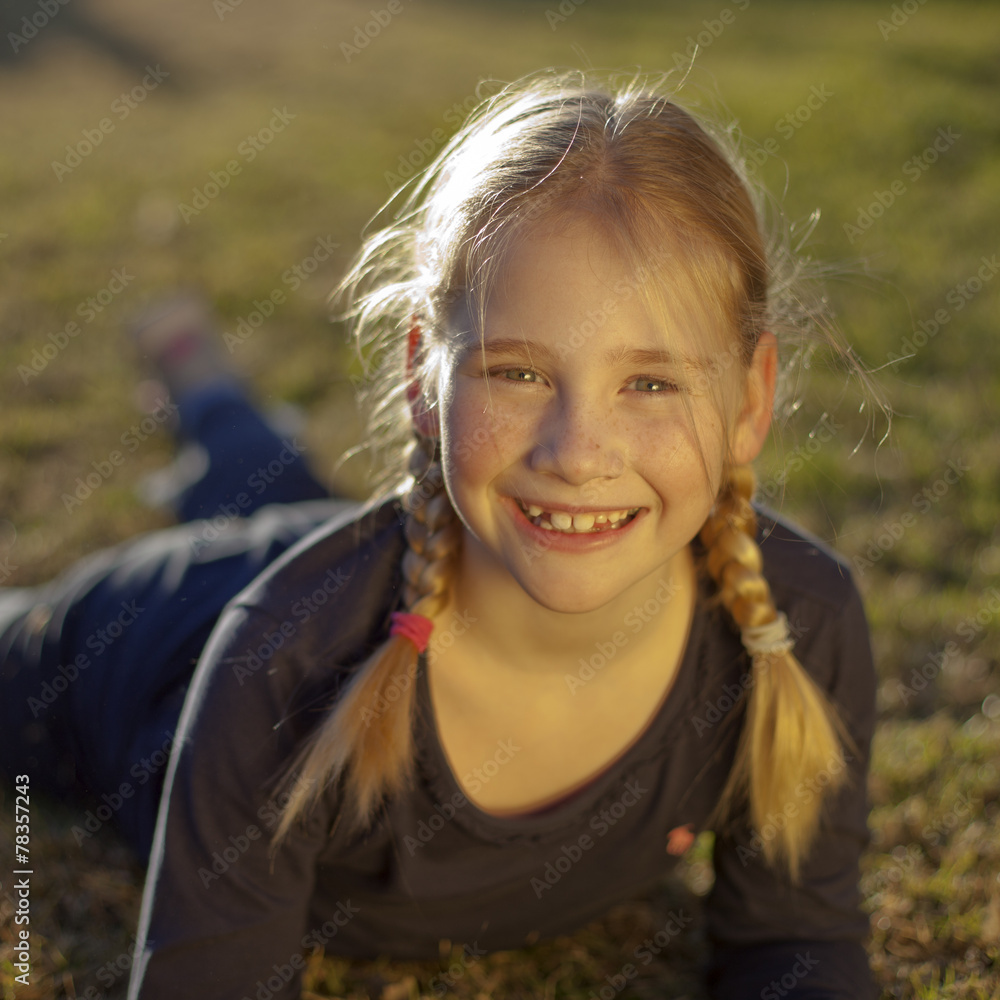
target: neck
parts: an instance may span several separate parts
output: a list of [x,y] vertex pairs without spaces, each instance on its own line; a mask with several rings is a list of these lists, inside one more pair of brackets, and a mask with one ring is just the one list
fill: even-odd
[[533,680],[564,685],[566,674],[578,674],[587,664],[599,668],[612,659],[620,663],[644,663],[666,646],[673,647],[686,636],[697,595],[696,573],[689,545],[683,548],[657,571],[633,585],[609,603],[591,612],[561,613],[540,605],[505,573],[484,573],[464,545],[448,603],[436,617],[432,648],[449,649],[451,659],[476,664],[476,671],[489,671],[494,677],[520,683]]

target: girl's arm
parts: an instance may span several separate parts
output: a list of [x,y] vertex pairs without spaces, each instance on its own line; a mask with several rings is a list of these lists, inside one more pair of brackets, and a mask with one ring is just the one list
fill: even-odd
[[[795,651],[806,670],[832,696],[860,752],[847,762],[852,782],[829,802],[817,840],[803,868],[801,884],[794,888],[783,873],[772,871],[764,862],[760,841],[743,821],[730,835],[717,837],[714,856],[716,883],[709,901],[709,936],[714,948],[708,979],[712,1000],[775,998],[821,1000],[862,1000],[877,996],[862,943],[868,932],[868,918],[859,910],[859,858],[868,843],[866,778],[875,719],[875,674],[866,619],[859,594],[851,581],[844,579],[840,608],[787,597],[794,611],[788,619],[801,627]],[[796,799],[818,794],[831,775],[819,773],[814,780],[796,787]]]
[[268,850],[280,809],[268,793],[271,778],[282,772],[302,731],[295,717],[282,724],[304,672],[289,652],[295,622],[281,622],[262,610],[235,605],[225,610],[196,670],[178,727],[175,749],[165,781],[139,925],[137,954],[129,991],[130,1000],[168,1000],[182,995],[189,1000],[239,1000],[256,995],[262,986],[270,997],[298,997],[316,857],[326,840],[333,812],[328,795],[314,812],[307,829],[294,829],[272,863]]

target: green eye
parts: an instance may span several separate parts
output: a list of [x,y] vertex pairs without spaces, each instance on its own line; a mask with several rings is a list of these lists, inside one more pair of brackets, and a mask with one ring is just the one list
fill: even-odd
[[504,372],[505,378],[513,381],[530,382],[536,381],[538,377],[536,372],[526,369],[509,369]]
[[649,377],[639,377],[632,383],[639,391],[654,394],[664,393],[678,390],[677,384],[664,379]]

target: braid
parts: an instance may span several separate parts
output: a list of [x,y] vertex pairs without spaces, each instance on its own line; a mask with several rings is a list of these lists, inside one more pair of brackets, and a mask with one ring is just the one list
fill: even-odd
[[746,719],[730,775],[709,825],[714,826],[729,817],[737,799],[748,796],[751,827],[757,832],[780,815],[786,821],[773,838],[763,838],[763,854],[770,865],[783,855],[793,882],[797,882],[800,867],[818,828],[823,800],[818,794],[807,800],[794,791],[826,769],[832,778],[823,791],[831,795],[845,783],[847,773],[839,738],[857,753],[850,736],[829,700],[792,654],[786,619],[776,609],[763,571],[763,558],[755,540],[758,519],[750,501],[757,483],[751,466],[745,465],[731,468],[715,509],[699,534],[707,550],[706,567],[719,587],[719,599],[741,630],[745,648],[751,657],[753,682],[750,688]]
[[443,475],[433,442],[429,453],[424,442],[429,439],[417,439],[413,444],[409,460],[409,468],[415,483],[422,480],[434,491],[425,498],[426,490],[411,489],[404,503],[407,510],[406,533],[408,548],[403,558],[404,602],[407,610],[430,617],[441,609],[450,582],[451,558],[457,551],[459,540],[458,522],[443,483]]
[[[413,710],[418,654],[411,640],[391,635],[354,673],[332,709],[303,746],[284,780],[290,795],[271,845],[277,849],[296,819],[317,802],[325,789],[345,771],[345,811],[351,831],[367,826],[383,796],[396,794],[408,786],[413,776]],[[432,617],[446,601],[460,539],[457,519],[444,486],[443,476],[434,441],[418,437],[411,443],[408,465],[413,480],[403,499],[406,516],[405,532],[408,545],[402,561],[404,610]]]

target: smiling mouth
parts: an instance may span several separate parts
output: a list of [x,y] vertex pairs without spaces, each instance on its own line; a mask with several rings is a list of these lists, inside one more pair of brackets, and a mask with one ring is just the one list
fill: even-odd
[[517,504],[530,522],[542,529],[567,534],[599,533],[617,530],[629,523],[636,515],[641,508],[622,509],[571,514],[567,511],[548,511],[541,507],[533,504],[525,504],[518,500]]

